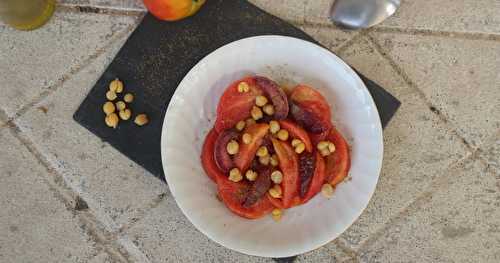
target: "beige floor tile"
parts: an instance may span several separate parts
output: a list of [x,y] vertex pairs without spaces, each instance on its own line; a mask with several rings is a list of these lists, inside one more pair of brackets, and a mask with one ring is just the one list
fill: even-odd
[[341,262],[345,262],[354,259],[347,254],[338,246],[334,242],[330,242],[330,243],[322,247],[307,253],[298,256],[295,262],[299,263],[304,262],[326,263],[327,262],[332,263]]
[[264,10],[272,14],[285,20],[296,22],[304,22],[305,18],[304,13],[305,15],[305,11],[306,5],[308,0],[250,0],[248,1]]
[[372,80],[397,97],[414,92],[397,72],[393,68],[387,60],[377,52],[373,45],[364,36],[350,46],[338,53],[338,55],[350,65],[355,68],[361,73]]
[[105,252],[101,252],[89,261],[88,263],[111,263],[115,262],[111,257],[110,255]]
[[228,249],[221,246],[210,240],[196,229],[188,220],[177,206],[172,196],[167,196],[164,201],[125,233],[139,249],[143,251],[151,262],[274,262],[270,259],[248,256]]
[[448,127],[441,122],[435,114],[430,111],[425,103],[414,90],[404,84],[404,82],[381,55],[363,38],[359,43],[354,44],[349,48],[340,53],[341,57],[375,81],[381,84],[402,102],[401,107],[384,131],[384,158],[382,171],[376,191],[368,207],[357,221],[341,236],[352,248],[356,249],[373,234],[385,226],[388,221],[424,192],[434,179],[439,178],[449,165],[464,157],[468,154],[465,148],[458,138],[451,133]]
[[383,22],[380,26],[387,27],[407,29],[422,29],[427,30],[484,33],[500,34],[500,2],[496,0],[427,0],[423,1],[407,0],[403,0],[400,8],[395,15]]
[[46,168],[39,164],[33,155],[11,133],[8,128],[2,128],[0,134],[0,187],[0,262],[86,262],[98,252],[91,238],[85,231],[85,227],[80,223],[77,215],[67,209],[64,204],[47,185],[44,180],[48,176]]
[[436,108],[444,114],[458,132],[474,147],[480,146],[486,138],[500,130],[500,73],[500,60],[498,56],[500,52],[500,41],[469,40],[441,37],[431,37],[401,34],[373,33],[374,38],[379,42],[383,49],[408,76],[425,95]]
[[329,15],[330,9],[334,1],[332,0],[307,0],[306,4],[305,15],[305,21],[310,23],[321,24],[332,24],[332,23],[329,19]]
[[314,24],[330,25],[332,24],[328,18],[328,14],[333,0],[250,0],[250,2],[258,6],[264,10],[283,19],[294,22]]
[[8,120],[8,118],[2,108],[0,108],[0,128],[4,126],[5,123],[6,125],[6,121]]
[[47,25],[35,31],[16,31],[8,27],[0,27],[0,34],[3,38],[0,42],[0,73],[0,88],[2,92],[0,103],[10,118],[26,104],[32,101],[43,92],[48,90],[65,79],[67,74],[80,67],[81,63],[106,46],[113,37],[135,23],[134,18],[99,14],[85,14],[57,12]]
[[308,25],[299,25],[298,27],[311,36],[321,44],[334,52],[339,48],[343,46],[346,42],[350,40],[358,34],[357,32],[347,31],[343,30],[333,27],[320,27]]
[[[487,165],[499,171],[500,171],[500,130],[498,133],[494,135],[487,141],[483,147],[485,151],[481,154],[481,158],[482,158],[486,161]],[[499,185],[500,187],[500,183],[499,181]]]
[[500,245],[500,188],[498,184],[500,177],[496,169],[496,178],[494,172],[488,171],[481,162],[476,161],[467,163],[445,172],[442,176],[447,176],[448,181],[442,185],[435,187],[437,191],[421,206],[410,209],[408,214],[389,228],[377,241],[362,252],[362,262],[500,262]]

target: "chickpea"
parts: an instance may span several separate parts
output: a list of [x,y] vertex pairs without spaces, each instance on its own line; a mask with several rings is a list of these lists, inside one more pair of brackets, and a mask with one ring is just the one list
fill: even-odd
[[239,144],[235,140],[231,140],[226,146],[226,151],[227,149],[228,154],[233,155],[237,154],[239,151]]
[[248,84],[249,83],[243,82],[241,82],[239,83],[237,88],[238,92],[243,93],[249,92],[250,88]]
[[246,174],[245,172],[245,177],[250,181],[255,181],[258,176],[258,173],[252,170],[247,170]]
[[109,90],[115,92],[115,93],[119,93],[123,91],[123,82],[116,78],[115,80],[111,81],[111,83],[109,85]]
[[288,140],[289,136],[289,134],[287,130],[282,129],[277,133],[277,137],[281,140],[284,141]]
[[134,99],[134,98],[133,94],[129,93],[128,93],[124,95],[124,98],[123,98],[126,103],[131,103]]
[[271,180],[276,184],[280,184],[282,182],[283,176],[282,172],[278,170],[276,170],[271,173]]
[[134,121],[138,126],[142,126],[148,123],[149,122],[148,118],[146,114],[140,114],[136,116]]
[[121,111],[125,109],[126,107],[126,106],[125,102],[121,101],[117,101],[119,102],[115,102],[117,103],[115,104],[118,111]]
[[270,132],[273,134],[277,133],[280,129],[280,127],[279,122],[278,122],[274,120],[272,121],[270,121],[269,124],[270,128]]
[[322,186],[321,191],[324,197],[329,198],[333,196],[334,189],[333,188],[331,184],[327,183]]
[[116,93],[113,91],[110,90],[106,92],[106,98],[111,101],[115,100],[117,97]]
[[255,104],[260,107],[262,107],[267,104],[268,100],[265,96],[260,95],[256,97],[256,99]]
[[131,116],[132,113],[131,113],[130,109],[125,109],[120,111],[119,112],[119,117],[123,120],[129,120]]
[[235,128],[239,131],[241,131],[245,128],[246,124],[245,121],[240,121],[236,124]]
[[264,106],[262,110],[263,110],[263,112],[270,116],[274,114],[275,110],[273,105],[268,104]]
[[103,110],[106,115],[110,115],[111,113],[115,112],[115,107],[113,103],[108,101],[109,102],[106,102],[103,106]]
[[228,178],[230,181],[237,182],[241,181],[243,178],[239,169],[238,168],[234,168],[232,169],[231,169],[229,174],[229,178]]
[[119,119],[116,113],[111,113],[105,117],[105,122],[108,127],[116,128],[119,122]]

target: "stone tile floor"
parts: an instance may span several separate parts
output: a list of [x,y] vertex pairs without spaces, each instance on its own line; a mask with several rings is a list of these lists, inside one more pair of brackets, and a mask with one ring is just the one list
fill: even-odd
[[[386,88],[404,103],[384,132],[385,153],[382,173],[375,195],[360,219],[339,238],[324,247],[297,257],[298,262],[500,262],[500,2],[496,0],[453,0],[403,1],[396,15],[370,30],[347,32],[330,25],[326,17],[331,0],[250,0],[256,5],[300,27],[359,70]],[[0,262],[268,262],[272,260],[246,256],[219,246],[197,231],[182,214],[169,192],[168,187],[75,123],[71,117],[81,101],[145,13],[141,0],[62,0],[54,17],[45,27],[32,32],[18,32],[0,23],[0,208]]]

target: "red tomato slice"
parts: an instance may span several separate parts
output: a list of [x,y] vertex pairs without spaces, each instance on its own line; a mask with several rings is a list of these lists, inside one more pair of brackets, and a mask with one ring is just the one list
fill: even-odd
[[[231,84],[225,91],[221,97],[217,109],[217,119],[215,125],[215,129],[219,132],[234,127],[238,121],[245,119],[251,116],[250,112],[255,103],[255,99],[258,95],[262,95],[263,93],[261,89],[257,87],[253,78],[251,77],[247,77]],[[238,92],[238,85],[242,82],[246,82],[250,88],[249,92]]]
[[333,127],[326,139],[333,142],[336,148],[334,153],[326,157],[325,165],[326,181],[329,182],[333,186],[338,184],[344,180],[348,173],[350,168],[350,160],[349,147],[343,136]]
[[293,207],[298,206],[302,204],[302,202],[299,196],[295,196],[292,200],[290,205],[288,206],[290,207],[285,207],[283,203],[282,199],[278,199],[271,197],[268,193],[267,195],[268,199],[274,207],[281,209],[288,209]]
[[[293,101],[300,102],[304,102],[308,101],[312,102],[316,102],[318,103],[315,107],[320,107],[326,109],[330,109],[329,105],[323,95],[320,93],[315,89],[306,85],[297,85],[293,90],[291,94],[290,93],[290,97]],[[326,114],[330,115],[330,112],[325,112],[322,114]]]
[[308,152],[312,152],[313,148],[311,141],[309,137],[309,136],[305,130],[293,122],[289,120],[283,120],[279,121],[281,128],[282,128],[288,131],[292,138],[300,139],[305,145],[305,147]]
[[269,129],[269,124],[255,124],[250,126],[245,129],[243,133],[247,133],[251,135],[251,143],[247,144],[241,142],[238,154],[234,158],[234,163],[237,168],[239,168],[242,172],[246,171],[251,164],[254,158],[256,153]]
[[309,136],[313,145],[313,147],[317,145],[320,141],[324,141],[327,140],[327,136],[329,135],[330,131],[330,129],[327,130],[321,133],[308,133]]
[[217,176],[223,176],[215,161],[214,154],[215,142],[218,136],[217,130],[213,129],[207,134],[204,142],[202,150],[201,159],[203,168],[208,176],[210,178],[214,181],[216,181]]
[[305,128],[311,130],[319,130],[324,131],[330,128],[331,113],[329,105],[326,100],[319,92],[312,88],[308,86],[304,85],[297,85],[293,90],[290,96],[292,103],[296,105],[301,109],[301,113],[296,113],[293,109],[291,110],[292,114],[297,121],[303,125],[308,124]]
[[287,142],[279,141],[273,138],[272,141],[275,150],[278,157],[279,162],[279,166],[283,174],[282,188],[282,192],[283,192],[281,201],[283,205],[283,208],[290,208],[294,203],[294,198],[298,197],[299,178],[298,169],[298,157],[291,146]]
[[[317,151],[316,154],[315,170],[312,181],[306,194],[302,199],[298,196],[293,198],[291,207],[297,206],[303,204],[307,202],[311,199],[320,191],[325,179],[325,163],[323,157]],[[278,208],[283,209],[285,208],[282,201],[279,199],[272,198],[269,194],[268,197],[272,204]]]
[[218,192],[220,197],[224,203],[231,211],[240,216],[245,218],[252,219],[256,219],[261,217],[271,212],[275,208],[269,200],[269,199],[264,197],[260,199],[253,205],[249,207],[244,207],[242,204],[245,200],[247,194],[249,190],[250,186],[248,182],[244,181],[236,183],[230,181],[226,178],[218,178],[217,182],[218,186]]
[[320,191],[325,179],[326,174],[325,173],[325,162],[323,158],[320,153],[316,151],[315,155],[316,155],[315,169],[313,177],[311,183],[307,192],[301,202],[301,203],[305,203],[311,199],[313,197]]

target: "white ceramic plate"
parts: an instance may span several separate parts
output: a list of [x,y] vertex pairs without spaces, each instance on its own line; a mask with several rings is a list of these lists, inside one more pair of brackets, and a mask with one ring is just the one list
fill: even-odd
[[[196,228],[214,241],[226,247],[246,254],[267,257],[286,257],[304,253],[324,245],[339,236],[358,218],[367,205],[376,187],[383,156],[383,143],[381,125],[376,107],[363,82],[342,60],[327,50],[309,42],[284,36],[259,36],[239,40],[217,49],[199,62],[183,79],[171,100],[164,120],[161,145],[163,166],[167,182],[179,207]],[[302,83],[315,87],[325,96],[332,107],[333,122],[347,139],[351,147],[352,166],[350,172],[352,179],[339,185],[331,199],[326,199],[319,194],[305,205],[287,210],[280,222],[274,222],[269,216],[256,220],[243,219],[230,212],[216,197],[216,185],[205,175],[199,158],[204,138],[213,125],[218,101],[225,88],[232,82],[250,74],[264,75],[280,83],[290,85]]]

